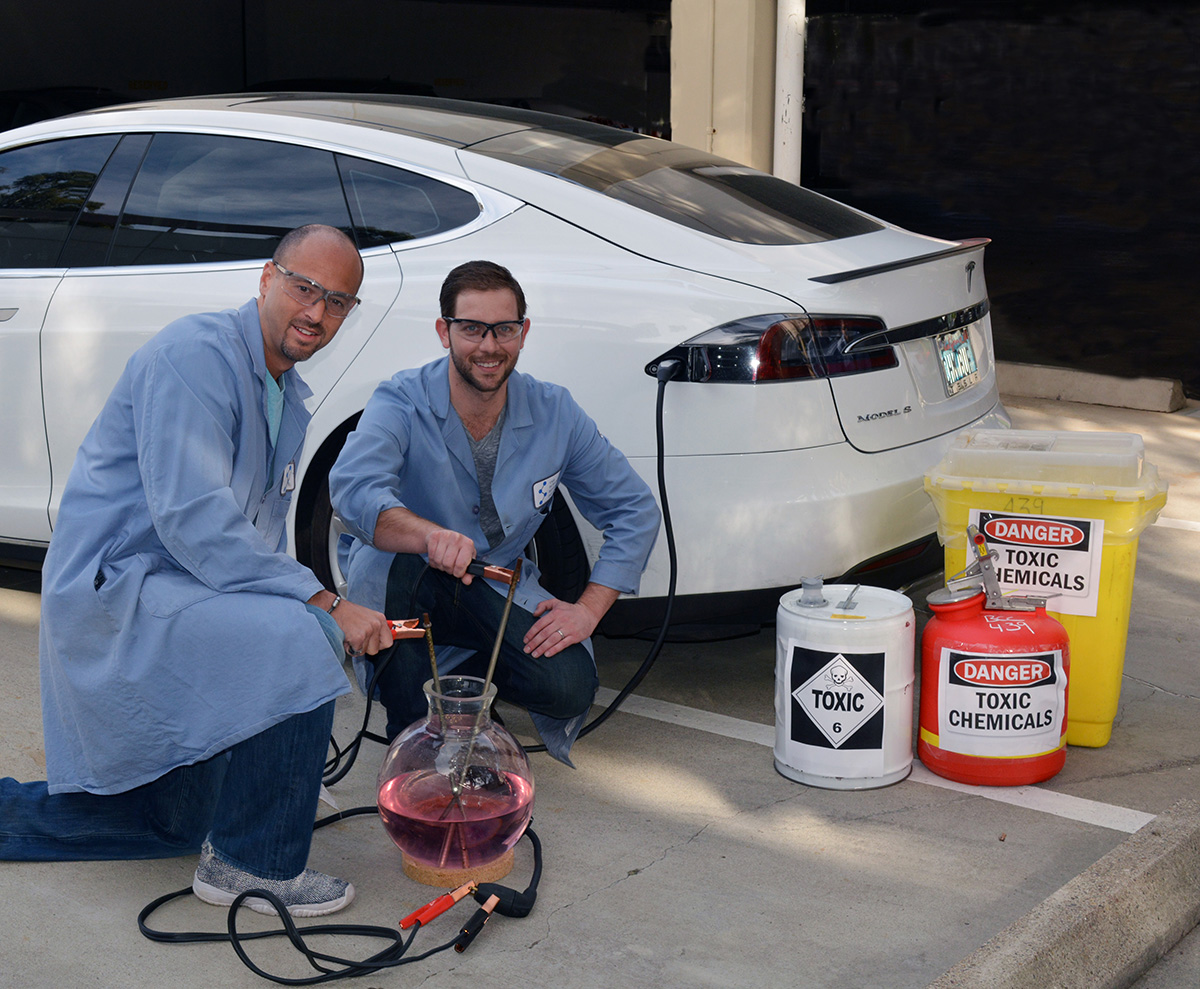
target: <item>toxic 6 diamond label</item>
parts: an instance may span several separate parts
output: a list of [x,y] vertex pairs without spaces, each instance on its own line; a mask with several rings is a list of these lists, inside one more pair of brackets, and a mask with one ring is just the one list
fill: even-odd
[[879,653],[865,654],[827,653],[796,646],[793,652],[791,697],[793,701],[792,741],[829,748],[879,748],[882,744],[883,712],[883,655]]

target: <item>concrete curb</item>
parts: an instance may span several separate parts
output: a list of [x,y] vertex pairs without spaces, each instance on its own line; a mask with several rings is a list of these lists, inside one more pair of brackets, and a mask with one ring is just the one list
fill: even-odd
[[1182,384],[1179,379],[1156,378],[1126,378],[1056,367],[997,361],[996,366],[998,387],[1001,393],[1022,397],[1048,399],[1158,412],[1174,412],[1187,404]]
[[933,983],[931,989],[1127,989],[1200,921],[1200,803],[1185,799],[1155,819]]

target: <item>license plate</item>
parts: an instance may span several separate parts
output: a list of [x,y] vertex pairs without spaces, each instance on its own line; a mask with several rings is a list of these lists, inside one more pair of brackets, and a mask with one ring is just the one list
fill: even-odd
[[960,328],[938,334],[934,340],[947,396],[952,396],[976,383],[981,378],[970,336],[966,328]]

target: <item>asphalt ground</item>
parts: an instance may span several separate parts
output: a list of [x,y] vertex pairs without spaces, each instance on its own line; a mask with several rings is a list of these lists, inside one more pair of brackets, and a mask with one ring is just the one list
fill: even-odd
[[[1119,987],[1163,989],[1200,984],[1200,934],[1185,935],[1200,911],[1200,698],[1197,682],[1197,555],[1200,550],[1199,405],[1169,415],[1013,397],[1006,400],[1018,428],[1138,431],[1171,489],[1163,516],[1141,536],[1120,705],[1111,742],[1101,749],[1069,748],[1064,770],[1038,787],[995,788],[952,785],[915,762],[912,776],[892,786],[852,791],[805,787],[773,769],[775,628],[724,641],[670,642],[632,699],[574,750],[574,769],[532,755],[537,788],[534,827],[544,846],[544,870],[536,906],[527,919],[493,918],[467,953],[446,951],[352,983],[381,989],[466,979],[491,987],[822,987],[826,989],[922,989],[929,986]],[[228,944],[160,944],[138,933],[137,913],[156,896],[189,886],[196,859],[184,857],[146,862],[0,863],[0,987],[247,987],[268,984],[245,967]],[[44,778],[35,640],[39,602],[36,574],[4,569],[0,574],[0,772],[21,779]],[[358,899],[331,922],[389,926],[440,892],[409,880],[377,817],[362,815],[316,832],[310,865],[354,881]],[[187,896],[164,906],[150,922],[166,931],[225,931],[226,912]],[[628,679],[649,646],[642,640],[598,640],[603,702]],[[368,743],[358,764],[331,794],[342,809],[372,804],[381,749]],[[286,979],[317,974],[286,942],[274,938],[247,946],[256,963]],[[463,903],[419,933],[411,955],[447,943],[474,907]],[[381,949],[380,941],[319,938],[320,950],[359,959]],[[354,694],[339,703],[335,735],[348,741],[362,719],[362,699]],[[532,870],[530,843],[522,840],[508,885],[524,887]],[[241,910],[239,931],[277,927],[271,919]],[[507,724],[523,739],[531,739],[522,713],[502,707]],[[911,591],[920,618],[926,587]]]

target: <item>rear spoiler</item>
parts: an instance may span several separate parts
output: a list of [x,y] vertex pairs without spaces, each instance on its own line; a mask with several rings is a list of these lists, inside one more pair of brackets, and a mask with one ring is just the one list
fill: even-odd
[[973,238],[962,241],[953,247],[936,252],[863,268],[812,277],[811,281],[827,284],[834,284],[871,276],[877,274],[923,264],[928,262],[974,251],[985,247],[991,242],[991,238]]

